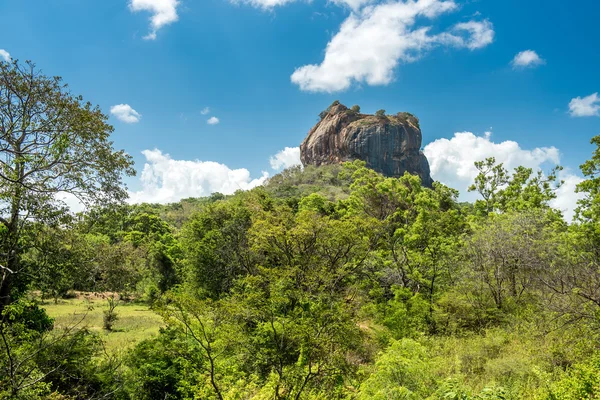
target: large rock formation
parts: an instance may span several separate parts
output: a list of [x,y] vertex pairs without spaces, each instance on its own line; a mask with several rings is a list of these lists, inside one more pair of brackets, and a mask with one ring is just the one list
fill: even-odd
[[430,176],[429,164],[424,154],[420,151],[422,136],[417,118],[408,113],[399,113],[395,115],[380,116],[363,114],[354,111],[339,103],[334,103],[328,110],[322,113],[322,118],[310,131],[300,147],[301,155],[301,160],[304,165],[318,165],[334,164],[358,159],[366,162],[367,166],[387,176],[396,177],[403,175],[405,171],[421,176],[422,185],[431,186],[433,182]]

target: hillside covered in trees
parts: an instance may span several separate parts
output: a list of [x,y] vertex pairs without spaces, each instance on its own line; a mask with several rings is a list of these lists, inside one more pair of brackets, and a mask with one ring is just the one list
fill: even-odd
[[[127,154],[113,149],[109,137],[112,128],[100,110],[71,95],[58,79],[41,76],[32,65],[0,63],[0,300],[0,399],[590,399],[600,397],[600,196],[600,146],[582,167],[586,179],[578,188],[585,194],[574,222],[566,223],[560,212],[548,206],[558,184],[555,171],[545,174],[522,167],[509,172],[492,158],[476,163],[480,172],[470,189],[481,195],[474,204],[458,202],[458,191],[438,183],[423,188],[418,176],[384,177],[358,161],[337,165],[287,169],[260,187],[228,196],[217,194],[167,205],[148,204],[126,205],[122,176],[133,172]],[[159,333],[120,351],[108,351],[98,333],[86,327],[85,318],[69,326],[57,326],[44,309],[45,304],[62,301],[76,292],[110,293],[103,324],[109,333],[123,302],[145,304],[162,317]],[[89,206],[87,211],[73,216],[56,197],[58,192],[74,193]]]

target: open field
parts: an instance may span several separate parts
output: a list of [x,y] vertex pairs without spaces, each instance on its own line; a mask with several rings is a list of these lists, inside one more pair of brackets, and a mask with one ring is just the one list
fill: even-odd
[[162,318],[154,312],[145,304],[120,302],[115,310],[119,316],[111,332],[103,330],[103,311],[108,308],[107,300],[101,298],[94,297],[87,299],[77,299],[59,300],[56,305],[52,300],[41,305],[55,321],[55,327],[71,326],[78,323],[82,327],[86,327],[100,334],[101,338],[105,341],[107,350],[110,352],[122,350],[132,346],[141,341],[157,334],[162,323]]

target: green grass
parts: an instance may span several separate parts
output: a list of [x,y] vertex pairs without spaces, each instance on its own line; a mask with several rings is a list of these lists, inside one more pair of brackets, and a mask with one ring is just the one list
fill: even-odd
[[41,305],[55,321],[55,328],[71,326],[75,324],[79,327],[86,327],[92,331],[97,332],[103,340],[108,352],[120,351],[133,346],[142,340],[150,338],[158,333],[159,329],[163,324],[162,318],[146,305],[138,303],[128,303],[120,302],[115,310],[118,315],[118,319],[115,323],[112,331],[103,330],[103,311],[108,308],[107,300],[103,299],[84,300],[80,299],[71,299],[69,300],[61,300],[56,304],[48,302]]

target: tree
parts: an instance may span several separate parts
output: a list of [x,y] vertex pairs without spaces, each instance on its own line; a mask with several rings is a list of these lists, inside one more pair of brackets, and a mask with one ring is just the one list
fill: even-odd
[[355,113],[360,113],[360,106],[358,105],[353,105],[351,108],[351,110]]
[[118,305],[119,301],[120,300],[113,295],[107,298],[108,307],[103,313],[103,327],[108,331],[112,331],[114,324],[119,318],[118,314],[115,310]]
[[563,182],[557,180],[558,174],[563,168],[557,165],[545,177],[541,170],[534,174],[532,169],[520,166],[514,169],[512,175],[504,168],[502,163],[497,164],[494,156],[475,163],[476,168],[480,171],[475,180],[468,190],[478,192],[484,200],[477,200],[475,204],[475,210],[483,216],[495,211],[505,212],[535,209],[550,209],[549,202],[557,196],[555,192]]
[[577,192],[585,194],[585,197],[578,201],[579,206],[577,210],[578,219],[583,222],[587,222],[596,225],[600,219],[600,134],[591,139],[591,143],[597,146],[593,153],[592,158],[580,166],[583,174],[587,179],[577,185]]
[[375,114],[378,117],[385,117],[385,110],[383,109],[378,110]]
[[203,290],[210,297],[217,298],[229,289],[238,276],[254,272],[254,264],[248,248],[247,232],[251,224],[251,212],[247,205],[239,201],[234,202],[211,204],[191,218],[182,231],[182,245],[186,255],[186,265],[195,285]]
[[22,64],[16,60],[10,63],[0,62],[0,228],[0,263],[2,271],[0,278],[0,308],[11,302],[13,282],[24,275],[20,260],[27,246],[20,238],[27,221],[34,220],[39,222],[56,223],[65,210],[65,203],[57,199],[57,195],[64,193],[71,194],[85,204],[121,202],[127,196],[122,180],[122,175],[134,175],[131,157],[123,151],[114,151],[109,136],[113,129],[107,122],[107,117],[98,107],[83,101],[82,97],[73,95],[59,77],[46,77],[30,61]]
[[[498,310],[506,310],[516,303],[531,302],[531,297],[540,285],[540,277],[548,273],[549,265],[557,261],[555,244],[546,228],[553,223],[553,219],[539,210],[522,211],[491,216],[479,226],[475,227],[475,232],[467,244],[466,252],[471,268],[471,273],[466,276],[468,284],[475,286],[474,293],[477,298],[490,299]],[[553,229],[559,228],[560,224],[554,224]]]
[[[101,346],[100,338],[81,326],[86,314],[73,320],[70,326],[62,328],[53,328],[53,320],[48,317],[43,310],[33,303],[19,299],[4,308],[0,316],[0,399],[36,399],[47,398],[51,391],[57,390],[68,398],[72,395],[85,399],[102,398],[107,395],[99,385],[99,371],[94,360],[99,354]],[[116,369],[108,368],[103,371],[109,376],[116,376]]]
[[56,303],[60,297],[65,295],[70,289],[81,289],[92,280],[90,264],[94,256],[92,247],[83,235],[78,234],[74,229],[54,228],[38,224],[31,232],[36,235],[28,239],[31,243],[31,247],[21,260],[23,264],[30,264],[29,270],[33,270],[32,281],[33,287],[41,291],[43,298],[47,296],[52,297]]
[[207,393],[201,389],[207,397],[212,393],[218,400],[223,400],[227,384],[220,381],[225,378],[223,372],[236,361],[237,335],[238,327],[228,322],[227,312],[219,308],[221,304],[208,301],[202,301],[182,293],[175,293],[169,297],[170,303],[161,310],[166,322],[170,328],[187,338],[191,344],[187,358],[195,368],[207,375],[207,382],[204,386],[211,386]]
[[493,156],[482,161],[478,161],[474,163],[479,173],[475,179],[475,181],[468,189],[469,192],[476,191],[482,196],[483,201],[478,200],[475,205],[476,209],[486,214],[493,212],[497,201],[498,191],[505,185],[508,183],[508,171],[504,168],[502,163],[496,165],[496,161]]

